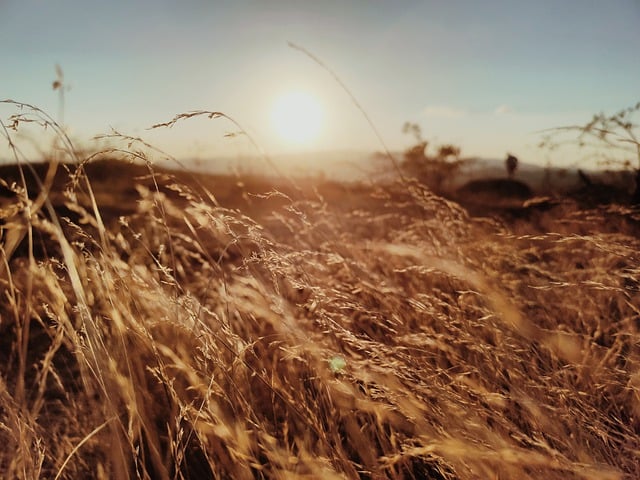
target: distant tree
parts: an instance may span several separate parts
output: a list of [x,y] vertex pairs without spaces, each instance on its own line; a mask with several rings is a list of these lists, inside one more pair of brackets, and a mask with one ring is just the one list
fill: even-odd
[[441,145],[438,149],[437,157],[445,160],[449,160],[453,159],[455,161],[459,160],[460,155],[461,151],[460,147],[455,146],[451,144],[444,144],[446,145]]
[[417,144],[423,141],[422,135],[421,128],[418,124],[410,122],[406,122],[403,124],[402,131],[404,133],[413,135]]
[[508,154],[505,163],[507,174],[509,178],[513,178],[515,174],[515,172],[518,166],[518,158],[511,154]]
[[415,144],[407,149],[405,151],[403,165],[406,169],[413,170],[419,169],[427,160],[426,151],[428,144],[428,142],[423,139],[420,126],[414,123],[405,122],[402,128],[402,132],[413,136],[415,140]]
[[428,149],[429,143],[423,139],[420,126],[406,121],[402,128],[402,132],[414,136],[415,144],[405,150],[401,164],[403,170],[437,193],[443,193],[459,172],[465,161],[460,159],[461,149],[453,144],[445,144],[437,147],[435,155],[428,155]]

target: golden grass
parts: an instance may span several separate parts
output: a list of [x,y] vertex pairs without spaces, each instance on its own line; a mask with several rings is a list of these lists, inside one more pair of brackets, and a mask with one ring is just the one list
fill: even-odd
[[545,215],[543,232],[524,222],[509,224],[470,218],[462,208],[408,182],[361,189],[355,199],[346,194],[275,195],[281,202],[260,212],[274,195],[253,196],[254,218],[220,204],[199,185],[187,184],[149,167],[149,178],[137,180],[137,198],[124,197],[129,212],[121,218],[97,218],[105,188],[98,179],[80,183],[66,196],[68,219],[39,210],[29,218],[19,216],[33,246],[11,256],[1,285],[0,323],[0,475],[4,478],[259,478],[626,479],[640,478],[640,384],[637,213],[621,207],[584,211],[565,205],[561,216]]

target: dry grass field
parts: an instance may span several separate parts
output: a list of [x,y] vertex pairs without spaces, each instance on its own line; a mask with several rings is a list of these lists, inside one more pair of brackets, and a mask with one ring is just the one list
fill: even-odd
[[16,166],[3,167],[0,333],[0,478],[64,479],[351,478],[612,480],[640,478],[640,212],[622,204],[582,208],[571,199],[476,215],[410,181],[374,185],[197,175],[153,169],[149,164],[112,159],[58,167],[54,178],[45,164],[33,167],[44,186],[24,167],[24,181]]

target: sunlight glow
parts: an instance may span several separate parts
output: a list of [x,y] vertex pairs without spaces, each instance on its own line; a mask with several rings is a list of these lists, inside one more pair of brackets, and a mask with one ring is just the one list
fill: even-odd
[[288,143],[300,145],[309,143],[317,137],[321,129],[323,118],[323,113],[320,104],[316,98],[309,94],[304,92],[289,92],[278,98],[274,103],[271,114],[271,122],[274,129],[281,138]]

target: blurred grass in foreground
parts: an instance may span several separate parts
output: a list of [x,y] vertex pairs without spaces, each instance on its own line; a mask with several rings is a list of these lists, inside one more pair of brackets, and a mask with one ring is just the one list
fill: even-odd
[[[12,193],[3,208],[3,238],[18,230],[22,239],[13,252],[0,251],[3,267],[0,310],[0,473],[3,478],[247,478],[616,479],[640,477],[639,249],[637,212],[618,205],[582,211],[569,201],[535,219],[506,222],[469,217],[462,208],[409,181],[377,186],[326,184],[298,189],[293,185],[269,186],[266,181],[198,177],[156,170],[136,143],[86,158],[67,145],[61,152],[68,162],[42,185],[6,183]],[[43,187],[51,191],[39,206],[35,199]],[[97,161],[101,157],[122,159],[122,163]]]

